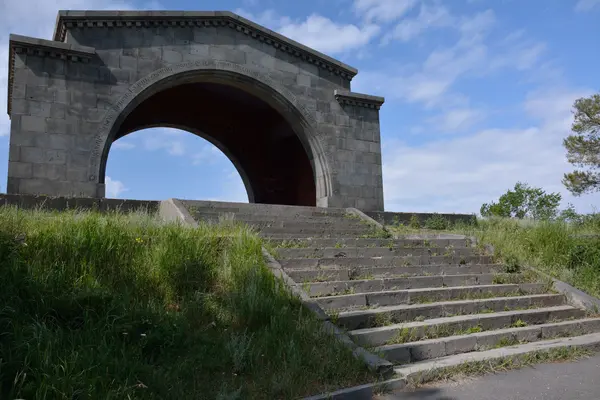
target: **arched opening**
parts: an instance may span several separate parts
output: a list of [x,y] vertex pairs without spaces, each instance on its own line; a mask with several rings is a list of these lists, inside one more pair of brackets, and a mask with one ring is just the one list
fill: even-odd
[[219,149],[209,142],[187,131],[169,128],[149,128],[130,133],[113,143],[108,156],[105,179],[105,198],[112,198],[147,200],[153,200],[171,198],[248,203],[250,199],[248,191],[239,171],[231,160]]
[[152,94],[148,94],[128,111],[114,128],[100,166],[99,183],[105,183],[106,162],[110,143],[138,130],[154,127],[168,127],[182,129],[204,138],[222,151],[233,163],[245,184],[250,202],[272,204],[315,206],[317,198],[316,182],[312,159],[306,149],[307,145],[300,140],[297,131],[300,127],[294,125],[272,106],[273,98],[268,102],[237,85],[188,79],[161,86],[159,91],[155,87]]

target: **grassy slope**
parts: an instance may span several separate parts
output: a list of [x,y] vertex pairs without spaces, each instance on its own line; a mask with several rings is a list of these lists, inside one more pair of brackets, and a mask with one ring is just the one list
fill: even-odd
[[[439,230],[420,230],[415,227],[403,226],[391,227],[396,234],[404,234],[422,232],[436,233],[445,232],[464,234],[477,237],[479,242],[494,245],[495,253],[501,261],[517,265],[529,265],[544,271],[557,278],[573,285],[596,297],[600,297],[600,215],[589,217],[586,223],[580,224],[569,224],[562,222],[539,222],[502,219],[479,220],[475,226],[458,225]],[[433,221],[428,225],[443,228],[439,221]],[[595,237],[577,238],[582,235],[598,235]]]
[[0,398],[181,399],[292,398],[365,382],[370,378],[363,364],[354,359],[348,350],[319,330],[320,324],[293,299],[269,273],[263,263],[260,238],[243,228],[232,226],[201,226],[197,229],[161,224],[144,214],[104,216],[90,213],[46,213],[0,209],[0,333]]

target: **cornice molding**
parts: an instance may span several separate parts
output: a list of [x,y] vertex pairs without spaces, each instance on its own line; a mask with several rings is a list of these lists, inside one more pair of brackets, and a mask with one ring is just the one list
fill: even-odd
[[64,42],[68,29],[82,29],[94,27],[115,28],[140,28],[160,26],[183,27],[229,27],[295,56],[342,77],[349,81],[358,73],[357,69],[332,58],[231,12],[225,11],[202,12],[166,11],[59,11],[54,32],[54,40]]
[[383,97],[367,95],[365,94],[346,91],[335,90],[334,95],[337,101],[341,104],[356,106],[375,109],[379,110],[386,100]]

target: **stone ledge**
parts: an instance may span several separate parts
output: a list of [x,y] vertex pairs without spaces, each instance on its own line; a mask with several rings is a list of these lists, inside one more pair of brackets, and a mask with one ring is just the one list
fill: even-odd
[[302,59],[334,73],[350,81],[359,71],[355,68],[275,32],[229,11],[74,11],[61,10],[58,14],[54,34],[54,40],[64,42],[67,29],[72,28],[103,27],[130,27],[171,26],[175,27],[198,26],[227,26]]
[[49,40],[13,34],[10,34],[9,41],[9,65],[7,99],[7,114],[11,116],[12,90],[14,79],[14,73],[15,55],[18,54],[37,55],[36,56],[57,58],[74,62],[80,62],[87,63],[95,54],[95,49],[91,47],[82,46]]
[[374,96],[368,95],[360,93],[345,91],[335,90],[334,93],[336,100],[342,104],[352,105],[357,106],[376,109],[379,110],[385,101],[384,97]]

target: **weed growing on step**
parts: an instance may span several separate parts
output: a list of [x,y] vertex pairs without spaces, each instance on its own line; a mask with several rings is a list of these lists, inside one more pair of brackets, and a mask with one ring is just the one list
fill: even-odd
[[493,348],[499,348],[513,346],[521,344],[526,343],[525,341],[520,341],[513,336],[509,337],[504,337],[499,340],[495,345],[490,347],[490,349]]
[[539,275],[535,271],[531,270],[526,270],[521,273],[508,273],[494,274],[492,281],[493,284],[508,284],[531,283],[537,283],[543,281]]
[[321,324],[266,268],[262,254],[262,240],[248,229],[238,225],[202,224],[197,228],[161,223],[150,216],[141,214],[54,213],[21,211],[4,207],[0,213],[0,279],[3,285],[0,294],[1,359],[0,398],[103,398],[187,399],[229,397],[260,399],[295,398],[362,383],[372,379],[361,362],[355,359],[347,348],[321,330]]
[[528,326],[528,324],[520,319],[519,319],[512,324],[511,325],[512,328],[519,328]]
[[458,379],[465,377],[482,375],[490,373],[494,373],[516,369],[531,365],[543,363],[572,361],[584,358],[590,356],[592,352],[584,348],[574,346],[570,347],[564,347],[528,353],[521,355],[490,360],[466,362],[457,366],[437,368],[411,375],[408,379],[408,387],[413,388],[417,388],[427,383],[439,381]]
[[387,326],[391,325],[396,323],[391,313],[378,313],[378,314],[377,313],[373,322],[374,326],[378,327]]
[[[290,240],[284,240],[273,247],[277,248],[307,248],[310,246],[309,242],[297,239],[294,239]],[[270,241],[264,241],[267,243]]]

